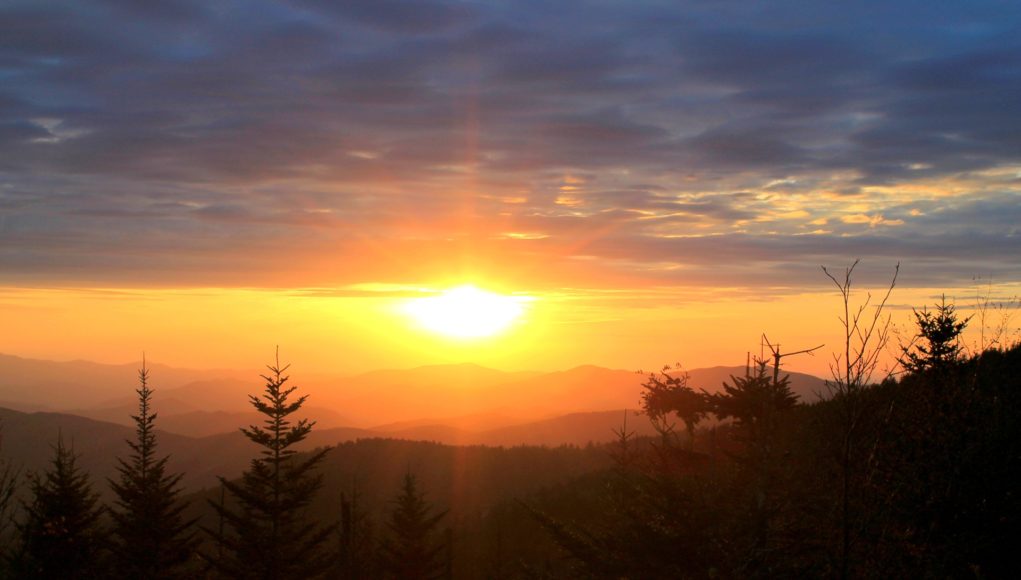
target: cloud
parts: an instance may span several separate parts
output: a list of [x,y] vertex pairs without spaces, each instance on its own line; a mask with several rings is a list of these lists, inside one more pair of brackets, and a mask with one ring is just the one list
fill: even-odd
[[[1021,45],[1021,7],[1000,2],[930,3],[677,2],[481,2],[444,0],[329,3],[311,0],[206,3],[179,1],[150,6],[112,0],[93,3],[7,2],[0,9],[0,262],[7,280],[182,284],[415,282],[457,262],[460,269],[499,257],[521,274],[551,285],[579,275],[594,284],[803,282],[800,263],[911,260],[926,265],[917,283],[947,284],[982,272],[1017,281],[1018,198],[1021,193]],[[398,253],[418,251],[425,257],[411,265]],[[328,265],[337,258],[350,264],[343,274]]]
[[298,0],[293,4],[344,20],[348,19],[389,32],[409,34],[437,31],[464,24],[472,19],[474,13],[470,4],[452,1],[422,0],[357,0],[339,3],[320,0]]

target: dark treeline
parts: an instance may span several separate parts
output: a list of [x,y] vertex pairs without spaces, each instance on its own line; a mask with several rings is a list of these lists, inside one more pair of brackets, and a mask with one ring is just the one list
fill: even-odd
[[[645,409],[664,426],[661,440],[639,446],[622,431],[616,468],[604,474],[586,501],[572,504],[555,497],[532,509],[573,560],[572,576],[599,578],[895,577],[1014,578],[1021,569],[1013,552],[1020,531],[1017,483],[1021,478],[1021,344],[963,357],[959,336],[967,321],[958,318],[952,306],[942,303],[932,311],[916,311],[919,339],[905,350],[905,375],[876,384],[849,384],[835,378],[833,397],[811,405],[797,405],[784,380],[762,364],[727,385],[724,393],[711,395],[690,389],[682,375],[654,374],[646,384]],[[705,417],[732,420],[704,430],[696,427]],[[666,422],[671,417],[687,427],[681,436]],[[580,486],[563,492],[574,497],[586,496]]]
[[[79,456],[58,432],[49,469],[24,475],[5,462],[0,465],[0,578],[442,578],[483,576],[491,558],[487,533],[493,506],[506,506],[532,489],[566,481],[612,464],[602,449],[519,447],[511,448],[455,447],[426,442],[368,439],[303,453],[292,450],[315,426],[299,415],[306,398],[288,383],[287,366],[269,365],[263,390],[249,399],[265,420],[241,430],[258,450],[240,479],[220,478],[221,487],[187,494],[180,484],[182,474],[168,472],[168,457],[159,454],[150,375],[143,362],[138,378],[135,438],[113,453],[120,455],[116,477],[98,482],[78,466]],[[517,509],[512,516],[525,524],[533,538],[542,531],[527,513]],[[542,558],[552,557],[557,548],[549,540],[543,545]],[[112,500],[106,505],[100,500],[104,486],[110,488]],[[519,558],[507,557],[517,570]]]
[[[1,574],[14,578],[497,578],[509,578],[1012,577],[1019,571],[1011,550],[1019,534],[1017,485],[1021,459],[1021,344],[964,356],[959,338],[967,323],[946,302],[915,313],[918,339],[902,348],[904,373],[873,384],[869,379],[888,336],[878,313],[846,316],[847,348],[836,364],[828,398],[804,405],[790,392],[786,378],[762,360],[712,394],[690,388],[684,375],[666,370],[646,377],[643,410],[660,430],[659,438],[634,438],[623,420],[616,444],[584,448],[491,448],[373,439],[302,453],[292,450],[315,426],[299,416],[306,399],[291,384],[279,361],[267,368],[264,389],[250,400],[266,420],[243,430],[256,451],[247,472],[214,488],[187,494],[159,451],[147,369],[140,370],[135,439],[125,445],[116,478],[95,482],[77,466],[74,450],[58,434],[49,470],[24,475],[0,464]],[[104,506],[97,491],[111,487],[113,502]]]

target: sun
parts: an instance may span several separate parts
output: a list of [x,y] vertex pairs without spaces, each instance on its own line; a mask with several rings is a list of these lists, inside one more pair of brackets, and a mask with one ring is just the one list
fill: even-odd
[[422,327],[428,330],[451,338],[466,339],[487,337],[495,335],[505,330],[524,313],[527,297],[502,295],[480,289],[472,285],[463,285],[448,289],[434,296],[409,300],[404,305],[403,310]]

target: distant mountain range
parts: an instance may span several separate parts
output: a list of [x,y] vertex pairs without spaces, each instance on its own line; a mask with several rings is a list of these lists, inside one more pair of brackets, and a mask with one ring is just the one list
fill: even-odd
[[[375,371],[347,377],[293,373],[293,383],[310,396],[303,415],[317,421],[315,441],[323,445],[360,437],[392,437],[458,444],[516,445],[527,444],[576,444],[613,439],[613,430],[621,425],[625,409],[638,410],[646,376],[639,373],[587,365],[559,372],[506,372],[468,364]],[[102,424],[101,432],[124,439],[132,433],[111,428],[133,426],[131,416],[136,410],[137,365],[106,365],[81,361],[53,362],[0,355],[0,406],[24,413],[45,411],[32,415],[54,431],[41,439],[52,443],[58,426],[69,434],[90,431],[80,420],[91,419]],[[158,428],[184,438],[239,437],[237,430],[261,419],[251,408],[247,396],[260,392],[264,383],[257,373],[232,370],[189,370],[149,364]],[[711,392],[721,391],[723,382],[746,372],[743,366],[687,370],[691,386]],[[811,375],[790,372],[792,390],[807,402],[826,392],[824,381]],[[644,434],[652,432],[645,419],[629,420],[629,429]],[[173,448],[177,440],[168,440],[167,446]]]
[[[102,405],[111,400],[132,396],[139,364],[110,365],[84,361],[59,362],[30,359],[0,354],[0,399],[8,404],[20,404],[41,406],[46,408],[61,409]],[[228,378],[247,378],[249,374],[236,371],[198,370],[179,369],[151,362],[148,366],[154,377],[159,377],[159,385],[164,388],[176,387],[202,380],[214,380],[218,382]]]

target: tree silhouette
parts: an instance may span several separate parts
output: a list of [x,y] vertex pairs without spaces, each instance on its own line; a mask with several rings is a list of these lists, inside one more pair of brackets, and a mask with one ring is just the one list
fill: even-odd
[[64,446],[62,438],[58,436],[50,469],[42,475],[33,474],[28,477],[32,499],[25,507],[27,517],[20,526],[22,545],[13,566],[16,578],[63,579],[89,579],[103,576],[101,553],[104,538],[100,523],[103,510],[98,501],[98,496],[93,490],[87,474],[78,468],[75,453]]
[[642,394],[642,408],[657,425],[670,413],[674,413],[684,423],[688,437],[688,449],[693,447],[695,427],[705,416],[709,410],[708,402],[704,393],[697,392],[688,385],[688,378],[686,374],[672,375],[667,372],[666,366],[659,374],[650,373],[642,387],[646,389]]
[[764,362],[760,362],[755,374],[742,377],[731,376],[731,384],[723,383],[723,392],[710,395],[708,399],[711,412],[721,419],[733,418],[738,425],[747,429],[749,438],[755,440],[765,437],[775,425],[778,414],[792,408],[796,405],[798,398],[791,390],[789,384],[789,375],[774,380],[767,374]]
[[905,349],[905,358],[904,365],[909,371],[918,372],[929,370],[943,371],[961,358],[962,347],[959,337],[972,317],[958,320],[953,303],[948,305],[943,295],[939,304],[935,305],[935,313],[925,308],[913,311],[918,330],[917,338],[923,341],[920,345],[917,341],[911,348]]
[[356,485],[352,485],[352,491],[350,497],[345,493],[341,493],[341,508],[340,521],[337,530],[337,556],[334,577],[345,580],[359,580],[376,576],[375,547],[372,523],[364,509],[360,504],[361,496]]
[[223,557],[205,556],[225,575],[236,578],[282,579],[287,578],[313,578],[322,575],[330,565],[322,546],[332,532],[331,528],[319,525],[306,516],[305,511],[322,484],[322,475],[313,473],[329,449],[321,449],[300,457],[292,447],[306,438],[315,424],[303,418],[293,422],[288,418],[302,407],[308,396],[292,397],[296,387],[285,386],[290,377],[284,375],[289,366],[281,367],[278,358],[275,364],[267,367],[271,374],[261,376],[266,382],[264,394],[250,397],[251,404],[265,417],[264,427],[253,425],[241,430],[249,439],[263,448],[239,481],[233,482],[221,477],[220,481],[237,505],[209,502],[226,523],[229,530],[206,530],[224,550]]
[[445,565],[442,556],[444,546],[435,539],[436,527],[447,512],[432,513],[434,509],[426,500],[423,492],[419,491],[415,476],[409,473],[405,475],[400,494],[394,501],[395,507],[387,526],[391,536],[384,541],[382,564],[387,577],[403,580],[423,580],[443,577]]
[[143,359],[142,367],[138,372],[139,387],[136,391],[139,402],[139,414],[132,416],[136,425],[136,441],[127,441],[132,452],[128,460],[118,458],[118,480],[109,482],[117,497],[116,506],[111,512],[113,519],[114,560],[118,574],[126,578],[139,579],[173,578],[182,577],[181,567],[189,560],[197,543],[189,530],[195,521],[185,521],[181,515],[187,505],[179,501],[181,474],[168,474],[166,467],[168,457],[156,458],[155,414],[151,410],[152,391],[148,385],[149,372]]
[[712,413],[720,419],[733,419],[746,446],[745,452],[735,457],[746,484],[742,486],[744,493],[737,493],[733,499],[746,522],[731,540],[735,545],[745,545],[741,552],[742,564],[738,569],[742,575],[769,576],[773,568],[778,565],[776,554],[777,527],[782,515],[783,474],[789,461],[783,457],[784,451],[779,448],[779,435],[784,419],[795,406],[798,398],[789,388],[789,375],[775,378],[766,372],[766,361],[760,361],[755,372],[742,377],[731,377],[732,385],[723,383],[723,392],[709,396]]

